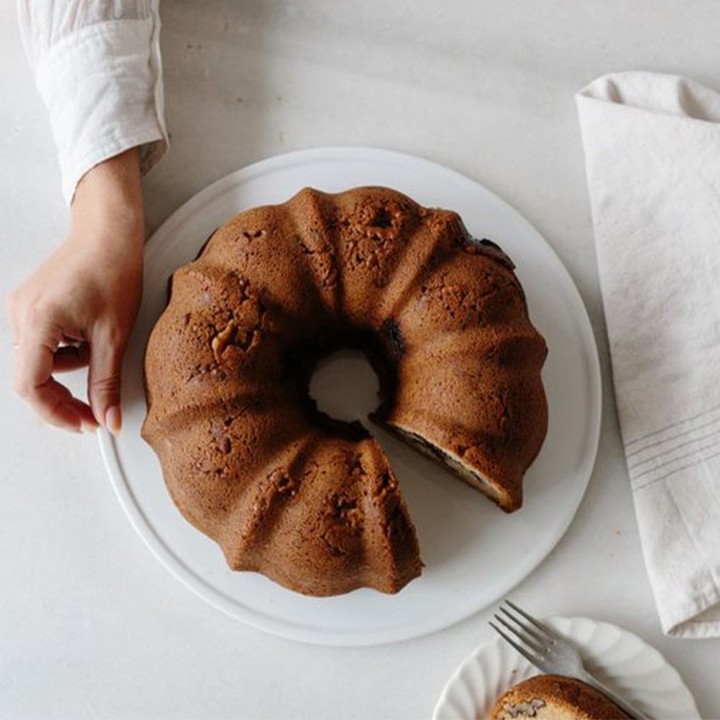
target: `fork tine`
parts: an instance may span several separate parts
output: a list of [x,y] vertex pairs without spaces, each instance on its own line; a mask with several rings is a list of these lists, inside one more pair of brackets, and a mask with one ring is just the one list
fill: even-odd
[[521,655],[533,665],[542,670],[542,662],[540,658],[532,653],[532,652],[514,640],[503,630],[491,621],[489,621],[489,625],[510,645]]
[[538,639],[530,633],[526,632],[524,627],[512,625],[503,617],[497,613],[492,617],[519,641],[530,648],[539,655],[544,655],[546,649]]
[[504,601],[509,607],[521,616],[544,634],[548,638],[555,639],[556,635],[550,628],[535,618],[506,598]]
[[523,622],[522,617],[519,618],[511,613],[506,607],[500,607],[500,611],[510,620],[526,635],[533,638],[535,640],[540,644],[541,648],[546,645],[548,640],[547,636],[542,635],[531,625],[527,622]]

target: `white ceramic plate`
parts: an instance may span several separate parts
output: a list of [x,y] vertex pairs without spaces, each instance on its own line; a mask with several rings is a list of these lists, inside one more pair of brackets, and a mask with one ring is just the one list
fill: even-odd
[[[491,603],[528,575],[548,554],[566,530],[582,498],[593,467],[598,441],[601,408],[599,367],[593,334],[582,302],[572,280],[551,248],[525,219],[503,201],[470,179],[431,162],[387,151],[353,148],[304,151],[274,158],[233,173],[202,191],[173,214],[148,242],[143,302],[126,358],[123,393],[124,430],[118,440],[100,432],[101,449],[112,483],[131,522],[154,554],[182,582],[214,606],[255,627],[290,638],[332,645],[368,645],[411,638],[449,626]],[[146,411],[141,374],[143,354],[149,332],[165,306],[167,279],[177,267],[194,258],[205,239],[230,216],[251,206],[284,201],[306,185],[333,192],[364,184],[381,184],[400,189],[424,205],[447,207],[459,211],[471,233],[497,241],[514,260],[528,298],[531,317],[548,342],[549,355],[543,374],[550,406],[549,430],[543,449],[526,476],[524,509],[509,516],[463,483],[386,434],[371,428],[387,451],[418,531],[425,567],[423,575],[393,597],[365,589],[335,598],[309,598],[287,591],[258,574],[229,572],[216,545],[185,522],[168,498],[157,459],[138,434]],[[367,397],[374,397],[375,378],[355,356],[345,356],[325,364],[318,386],[325,411],[359,417],[368,410]],[[350,395],[351,407],[339,407],[339,400]]]
[[[547,622],[575,642],[582,654],[587,668],[601,681],[650,717],[680,720],[699,719],[699,714],[692,695],[675,669],[669,665],[659,652],[638,637],[616,626],[584,618],[551,618]],[[479,646],[464,660],[445,686],[433,714],[433,720],[477,720],[485,718],[499,696],[514,684],[540,673],[503,640],[497,638]]]

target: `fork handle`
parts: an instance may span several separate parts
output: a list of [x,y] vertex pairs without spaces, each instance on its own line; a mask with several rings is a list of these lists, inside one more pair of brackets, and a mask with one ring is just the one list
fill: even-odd
[[634,720],[650,720],[652,719],[637,708],[619,696],[585,670],[581,677],[579,678],[604,694]]

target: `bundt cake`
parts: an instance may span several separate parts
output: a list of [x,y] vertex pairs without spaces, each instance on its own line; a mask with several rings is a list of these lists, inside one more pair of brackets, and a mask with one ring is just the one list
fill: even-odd
[[338,422],[320,412],[308,395],[308,384],[318,358],[345,346],[366,352],[380,379],[380,406],[371,418],[446,466],[510,513],[522,504],[522,476],[539,451],[546,432],[547,408],[540,373],[547,352],[544,341],[529,320],[524,295],[509,259],[491,241],[471,239],[455,212],[423,208],[401,193],[382,187],[364,187],[333,195],[306,188],[284,204],[254,208],[230,220],[213,234],[197,259],[174,272],[168,306],[151,333],[144,360],[148,412],[141,433],[159,457],[170,494],[185,518],[220,545],[231,569],[258,571],[293,590],[312,595],[340,594],[365,585],[393,594],[422,571],[416,534],[386,456],[361,424]]
[[511,688],[496,701],[489,715],[489,720],[523,720],[530,717],[536,720],[625,720],[630,717],[604,695],[587,684],[577,679],[556,675],[538,675],[521,682]]

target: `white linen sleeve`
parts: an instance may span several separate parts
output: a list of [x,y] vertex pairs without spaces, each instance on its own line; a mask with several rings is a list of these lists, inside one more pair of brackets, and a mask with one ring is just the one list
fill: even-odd
[[64,197],[71,202],[78,182],[93,166],[132,147],[140,146],[141,172],[145,174],[160,158],[169,144],[164,118],[162,74],[159,40],[160,23],[157,0],[18,0],[18,13],[24,46],[35,73],[36,84],[48,108],[53,136],[58,149]]

